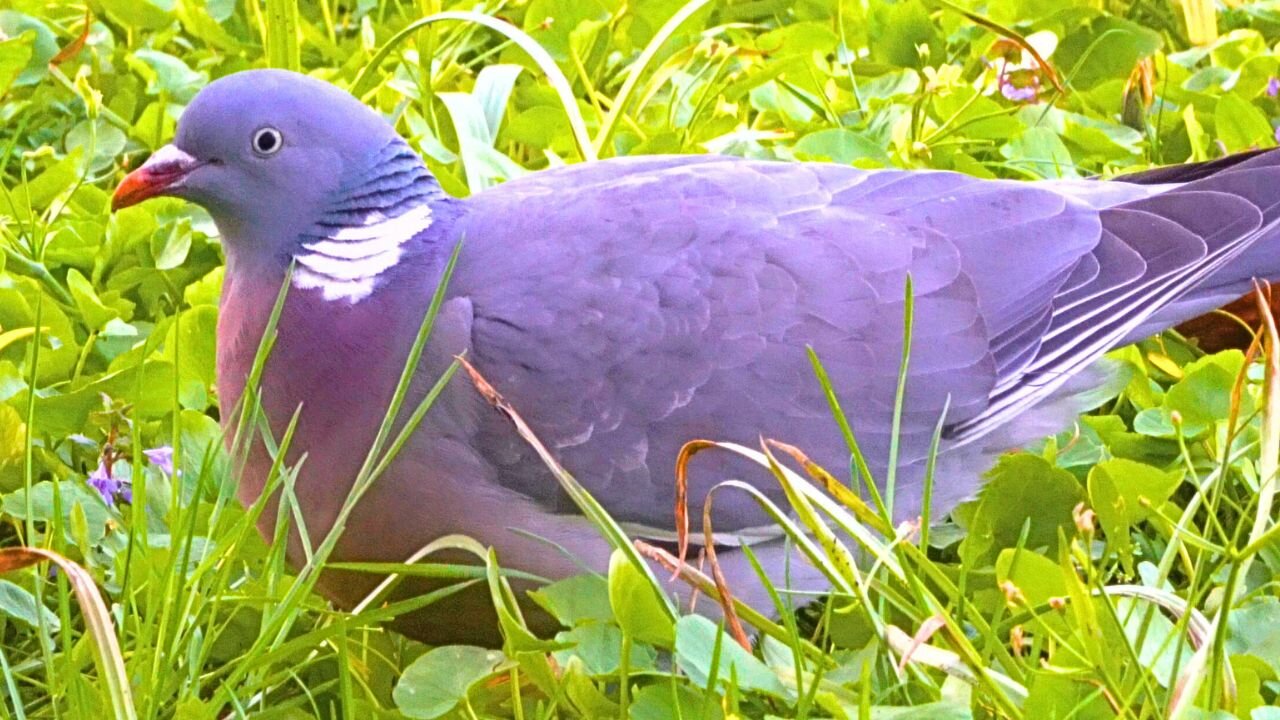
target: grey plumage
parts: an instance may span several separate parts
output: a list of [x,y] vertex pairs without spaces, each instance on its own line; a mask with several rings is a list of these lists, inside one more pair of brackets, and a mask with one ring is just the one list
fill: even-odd
[[[867,171],[827,164],[768,163],[718,157],[624,158],[536,173],[460,201],[446,197],[393,131],[359,103],[321,82],[264,70],[210,84],[189,109],[154,187],[126,180],[119,205],[164,191],[206,204],[224,236],[229,268],[219,331],[219,389],[224,406],[235,403],[284,268],[294,259],[308,273],[291,292],[263,381],[266,411],[278,432],[302,403],[293,461],[308,453],[297,487],[312,538],[327,528],[352,481],[448,254],[462,240],[460,260],[415,386],[418,398],[457,353],[465,353],[607,509],[637,531],[672,528],[675,453],[697,436],[753,444],[761,434],[796,444],[837,474],[848,472],[849,454],[805,355],[811,345],[828,369],[876,477],[887,472],[891,418],[901,355],[905,282],[911,277],[915,311],[897,471],[897,519],[917,516],[929,440],[946,407],[934,508],[941,513],[972,493],[998,453],[1058,430],[1117,390],[1122,379],[1100,358],[1105,351],[1183,320],[1246,288],[1252,277],[1280,275],[1275,251],[1280,158],[1273,154],[1111,183],[986,181],[946,172]],[[602,570],[609,553],[522,439],[465,384],[455,383],[353,517],[338,557],[398,561],[442,534],[463,532],[497,548],[503,563],[551,578],[578,570],[560,551],[513,529],[545,537]],[[721,532],[750,534],[774,577],[784,562],[781,542],[756,532],[766,519],[745,495],[720,496],[715,522]],[[706,455],[693,462],[692,497],[727,477],[741,478],[780,500],[772,479],[758,468],[724,455]],[[476,641],[493,623],[472,604],[461,618],[419,617],[414,631],[434,641]],[[286,140],[277,160],[240,151],[254,127],[278,127]],[[763,598],[740,552],[721,553],[732,580],[754,602]],[[330,575],[323,587],[341,603],[352,604],[373,581]],[[242,497],[260,494],[268,460],[260,451],[243,471]],[[796,566],[800,586],[821,587],[817,571]],[[200,168],[172,181],[178,154]],[[351,116],[353,130],[336,134],[328,124]]]

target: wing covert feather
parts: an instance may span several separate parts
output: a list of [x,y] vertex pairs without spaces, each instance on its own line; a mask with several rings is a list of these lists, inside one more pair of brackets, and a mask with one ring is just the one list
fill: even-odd
[[[983,182],[952,173],[867,172],[840,166],[674,158],[581,166],[533,175],[474,197],[464,228],[467,246],[449,292],[468,296],[474,307],[472,361],[503,391],[571,471],[621,520],[670,527],[675,455],[686,440],[704,437],[754,444],[761,434],[795,443],[832,468],[846,467],[850,458],[805,355],[811,345],[823,360],[875,472],[883,472],[902,345],[905,277],[911,273],[915,297],[913,341],[901,443],[903,464],[920,464],[945,403],[952,421],[981,414],[997,381],[997,363],[1034,355],[1039,336],[1016,331],[1029,314],[1046,317],[1054,294],[1097,243],[1099,223],[1094,209],[1031,184]],[[556,484],[508,429],[494,422],[475,443],[497,467],[503,483],[562,511],[571,509]],[[729,458],[700,455],[693,469],[691,497],[699,497],[717,481],[737,476],[778,497],[773,478]],[[749,498],[726,495],[717,501],[717,526],[730,531],[764,521]],[[992,355],[991,326],[1013,333]],[[1058,241],[1048,254],[1035,242],[1048,232]],[[1015,270],[1002,292],[990,276]],[[919,499],[900,489],[906,509]],[[1009,248],[994,247],[992,236],[1004,237]]]

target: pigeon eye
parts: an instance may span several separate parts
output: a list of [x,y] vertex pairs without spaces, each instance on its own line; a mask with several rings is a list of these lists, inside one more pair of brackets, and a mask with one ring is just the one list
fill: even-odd
[[277,152],[283,145],[283,138],[280,132],[274,128],[269,127],[265,127],[256,131],[252,139],[252,147],[255,152],[262,156],[268,156]]

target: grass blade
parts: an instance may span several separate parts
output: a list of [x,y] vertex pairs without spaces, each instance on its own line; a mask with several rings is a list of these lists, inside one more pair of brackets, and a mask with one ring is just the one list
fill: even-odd
[[630,67],[628,73],[609,110],[593,143],[593,153],[599,155],[612,136],[620,119],[627,108],[644,72],[657,54],[674,33],[695,13],[710,3],[713,0],[690,0],[662,25]]
[[480,13],[465,11],[446,11],[423,17],[409,24],[394,35],[378,49],[357,76],[350,89],[353,95],[362,97],[373,88],[375,75],[382,63],[398,45],[424,27],[433,23],[443,21],[455,21],[477,24],[500,33],[521,47],[542,71],[555,91],[566,113],[577,146],[584,160],[594,160],[597,156],[571,85],[551,56],[529,35],[508,22]]
[[61,555],[45,549],[28,547],[0,548],[0,574],[40,564],[47,561],[56,565],[70,583],[85,620],[87,632],[92,640],[95,659],[113,716],[121,720],[133,720],[137,717],[133,702],[129,679],[111,617],[93,579],[85,569]]
[[487,402],[502,412],[510,419],[519,435],[533,448],[545,465],[557,479],[562,487],[583,513],[597,528],[614,549],[622,552],[649,581],[654,592],[660,597],[665,614],[674,622],[677,614],[671,599],[660,588],[660,584],[623,529],[574,477],[565,470],[532,431],[519,414],[485,378],[465,359],[458,359],[469,375],[474,385]]
[[297,71],[301,70],[299,38],[300,33],[299,22],[298,0],[265,0],[266,11],[263,19],[264,29],[264,40],[267,62],[271,67]]

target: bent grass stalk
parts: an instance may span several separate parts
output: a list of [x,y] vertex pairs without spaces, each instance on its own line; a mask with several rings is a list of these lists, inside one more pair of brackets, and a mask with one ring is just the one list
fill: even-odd
[[597,155],[578,105],[572,86],[554,60],[540,44],[517,27],[497,18],[479,13],[466,11],[445,11],[421,18],[409,24],[394,35],[376,51],[357,76],[351,87],[352,94],[361,98],[374,87],[374,75],[383,62],[398,45],[421,29],[433,23],[444,21],[455,21],[476,24],[500,33],[523,49],[541,70],[555,91],[567,116],[576,145],[585,160],[595,160]]
[[[29,547],[0,548],[0,573],[31,567],[46,562],[52,562],[69,581],[82,612],[105,694],[114,717],[120,720],[134,720],[137,716],[133,702],[128,674],[125,668],[123,657],[110,614],[91,575],[77,564],[57,553],[45,549]],[[71,633],[69,626],[62,632]]]
[[535,451],[544,464],[556,478],[562,488],[614,549],[622,553],[626,558],[648,581],[652,589],[661,601],[662,610],[673,623],[678,614],[670,598],[661,588],[649,565],[645,562],[626,533],[607,511],[554,457],[519,414],[485,378],[463,358],[458,359],[468,373],[472,382],[485,400],[508,417],[517,432]]
[[592,145],[594,155],[598,156],[611,138],[619,120],[625,112],[640,79],[656,55],[675,32],[695,13],[710,3],[713,0],[689,0],[661,26],[629,68],[626,78],[611,104],[610,108]]

